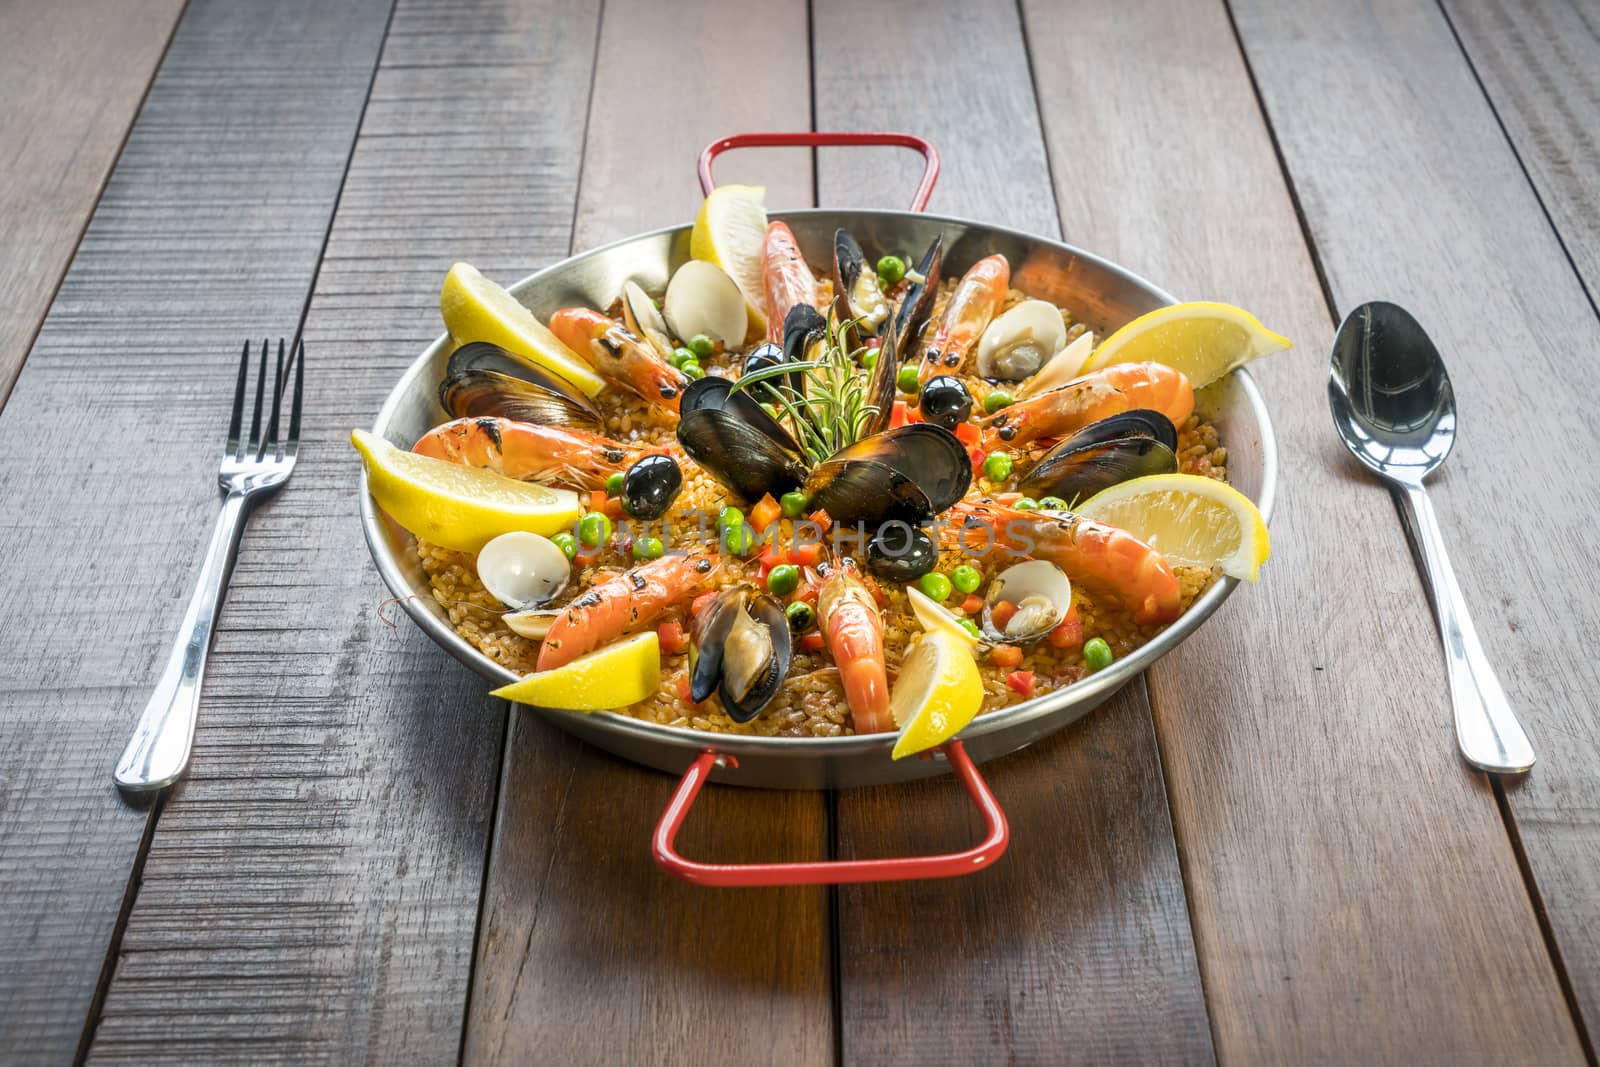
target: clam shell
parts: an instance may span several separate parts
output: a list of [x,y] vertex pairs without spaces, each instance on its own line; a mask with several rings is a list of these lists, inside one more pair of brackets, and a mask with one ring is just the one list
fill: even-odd
[[701,333],[731,349],[742,344],[748,324],[745,300],[732,278],[714,264],[701,260],[689,260],[679,267],[670,280],[663,301],[664,318],[674,335],[686,341]]
[[1059,352],[1031,377],[1022,383],[1015,392],[1015,398],[1019,401],[1068,383],[1082,374],[1084,367],[1094,350],[1095,338],[1091,332],[1085,332]]
[[571,578],[571,564],[559,546],[546,537],[526,531],[518,531],[500,535],[489,541],[479,553],[476,563],[477,575],[487,591],[507,607],[519,611],[549,602],[565,588]]
[[[996,642],[1011,644],[1032,644],[1044,638],[1062,622],[1071,607],[1071,583],[1065,573],[1054,564],[1043,560],[1031,560],[1011,566],[990,580],[979,625],[986,637]],[[1018,609],[1001,629],[994,626],[991,609],[1003,602],[1019,605]]]
[[1022,381],[1036,374],[1066,345],[1066,328],[1060,311],[1054,304],[1029,298],[994,319],[981,335],[977,350],[977,370],[981,377],[1009,381]]

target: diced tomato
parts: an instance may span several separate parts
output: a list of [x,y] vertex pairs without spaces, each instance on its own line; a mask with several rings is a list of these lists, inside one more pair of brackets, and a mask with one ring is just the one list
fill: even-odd
[[820,532],[825,533],[831,528],[832,521],[826,510],[820,509],[810,514],[809,520],[819,528]]
[[818,632],[810,632],[800,637],[798,644],[801,649],[808,652],[818,652],[823,648],[824,642],[822,634]]
[[954,430],[956,437],[970,448],[979,445],[981,441],[981,434],[979,428],[968,420],[957,424]]
[[963,614],[969,616],[974,616],[980,613],[984,603],[983,598],[975,594],[969,594],[962,602],[959,607],[959,611]]
[[1049,634],[1047,641],[1053,647],[1059,649],[1069,649],[1081,646],[1084,641],[1084,628],[1074,603],[1059,626]]
[[1006,624],[1017,610],[1017,606],[1013,603],[1005,601],[998,601],[991,610],[991,622],[996,629],[1003,631]]
[[765,546],[757,558],[760,566],[764,572],[787,561],[786,553],[779,543],[772,543]]
[[892,429],[918,420],[916,413],[911,410],[905,401],[895,401],[892,408],[890,425]]
[[750,524],[759,532],[763,532],[782,515],[781,506],[768,492],[753,506],[750,512]]
[[717,595],[717,591],[708,591],[697,596],[691,603],[690,612],[691,618],[700,615]]
[[788,553],[789,561],[803,567],[814,567],[819,563],[822,557],[823,547],[820,542],[796,544]]
[[1019,670],[1011,673],[1007,676],[1007,685],[1025,698],[1031,696],[1035,688],[1036,682],[1034,672],[1026,670]]
[[668,655],[678,654],[686,650],[688,643],[686,633],[682,624],[674,620],[670,620],[658,626],[658,639],[661,652]]
[[1023,651],[1017,646],[1001,644],[992,648],[989,654],[990,663],[995,666],[1003,668],[1016,668],[1023,662]]
[[686,703],[691,703],[691,683],[689,675],[686,671],[677,675],[677,690],[680,700]]
[[968,450],[971,465],[975,475],[981,475],[983,471],[984,465],[987,455],[983,450],[976,448],[972,448]]

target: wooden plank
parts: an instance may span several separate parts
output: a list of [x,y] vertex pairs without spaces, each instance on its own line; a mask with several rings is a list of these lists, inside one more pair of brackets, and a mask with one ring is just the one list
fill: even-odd
[[[524,711],[513,716],[464,1053],[466,1062],[534,1062],[558,1047],[568,1062],[826,1062],[833,1053],[828,895],[824,889],[713,891],[676,882],[658,871],[649,857],[648,838],[673,789],[674,781],[578,745]],[[804,41],[804,9],[776,2],[607,0],[603,17],[575,235],[578,250],[693,217],[700,197],[693,166],[699,148],[719,135],[754,128],[804,129],[810,123],[805,49],[775,49],[762,62],[760,75],[733,92],[716,79],[684,77],[680,65],[662,58],[692,54],[697,41],[753,38]],[[711,788],[702,797],[681,842],[686,854],[729,861],[825,858],[829,846],[822,794]],[[806,155],[793,150],[739,153],[718,168],[719,180],[766,182],[771,205],[811,203],[811,171]]]
[[[839,893],[842,1051],[848,1062],[978,1061],[998,1054],[1023,1062],[1204,1062],[1213,1054],[1146,693],[1137,683],[1077,727],[984,769],[1010,818],[1014,844],[996,869],[959,881],[842,888]],[[999,3],[863,8],[827,0],[814,9],[818,85],[852,84],[852,91],[818,94],[818,124],[830,128],[904,128],[931,138],[944,155],[945,169],[932,208],[1056,237],[1059,230],[1020,21],[1015,7]],[[947,778],[910,786],[850,791],[838,795],[838,852],[844,858],[923,853],[955,848],[981,833],[967,796]],[[918,173],[916,157],[829,150],[818,158],[821,201],[903,206]],[[948,64],[950,41],[963,41],[960,65]]]
[[[1218,616],[1150,673],[1157,726],[1218,1057],[1236,1062],[1564,1062],[1579,1051],[1491,790],[1455,757],[1436,637],[1392,507],[1384,490],[1353,472],[1331,430],[1323,399],[1331,320],[1225,10],[1208,0],[1147,0],[1067,16],[1050,4],[1025,3],[1030,41],[1066,42],[1036,68],[1064,227],[1074,238],[1185,296],[1239,302],[1296,340],[1298,349],[1260,364],[1259,377],[1273,413],[1281,465],[1273,554],[1258,586],[1243,589]],[[1349,95],[1372,81],[1352,56],[1379,38],[1333,20],[1309,2],[1275,42],[1300,42],[1256,75],[1296,101],[1271,110],[1279,140],[1321,136],[1320,182],[1297,188],[1309,213],[1361,173],[1400,192],[1376,225],[1398,230],[1404,217],[1431,213],[1418,176],[1385,177],[1390,155],[1368,141],[1374,107]],[[1330,56],[1328,40],[1348,33],[1348,48]]]
[[155,1051],[181,1062],[377,1063],[450,1061],[458,1056],[507,709],[404,619],[394,631],[382,626],[376,609],[385,597],[354,516],[355,457],[348,446],[349,427],[368,424],[404,366],[440,331],[437,289],[452,260],[472,260],[493,277],[512,277],[565,254],[571,227],[587,100],[549,87],[589,84],[598,5],[465,3],[405,0],[395,10],[309,308],[306,329],[312,418],[294,486],[251,527],[223,621],[192,775],[169,803],[153,841],[91,1060],[145,1062]]
[[1441,0],[1443,8],[1527,174],[1586,286],[1591,302],[1600,299],[1600,138],[1600,10],[1577,0]]
[[[1573,371],[1574,355],[1600,351],[1600,321],[1437,6],[1419,1],[1361,9],[1332,31],[1313,4],[1239,4],[1239,29],[1311,228],[1334,303],[1341,311],[1377,293],[1410,307],[1448,358],[1461,416],[1455,455],[1430,485],[1456,570],[1486,645],[1541,757],[1531,776],[1504,786],[1523,849],[1593,1047],[1600,1011],[1600,768],[1591,757],[1600,743],[1600,728],[1590,710],[1600,675],[1588,638],[1600,620],[1600,604],[1585,594],[1596,544],[1592,518],[1600,504],[1600,475],[1587,458],[1600,443],[1591,411],[1596,393],[1586,368]],[[1514,1005],[1529,992],[1510,972],[1501,972],[1479,1007],[1493,1003],[1507,1039],[1513,1025],[1525,1035],[1520,1056],[1535,1059],[1536,1040],[1571,1051],[1570,1021]],[[1438,744],[1403,754],[1416,763],[1441,764],[1452,758],[1446,718],[1437,717]],[[1443,907],[1457,936],[1474,927],[1463,910]],[[1393,643],[1432,659],[1435,644]],[[1539,982],[1540,1008],[1555,996]],[[1555,426],[1564,438],[1559,448],[1550,444]],[[1316,32],[1315,65],[1306,41]],[[1482,863],[1481,840],[1470,861]]]
[[0,159],[0,407],[10,391],[183,10],[185,0],[72,0],[53,4],[7,5],[0,9],[0,101],[0,143],[8,147]]
[[0,594],[8,625],[5,669],[0,671],[0,777],[7,793],[0,820],[0,1026],[10,1063],[60,1063],[72,1058],[94,997],[149,814],[119,800],[110,772],[167,655],[218,505],[214,477],[243,333],[293,331],[302,311],[381,40],[387,6],[370,3],[333,8],[305,2],[249,7],[197,0],[186,14],[0,421],[0,484],[13,569]]

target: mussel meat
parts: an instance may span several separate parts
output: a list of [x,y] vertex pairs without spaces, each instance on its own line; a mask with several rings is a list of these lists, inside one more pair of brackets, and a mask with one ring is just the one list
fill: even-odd
[[759,402],[743,390],[735,391],[733,382],[715,375],[694,381],[682,395],[677,436],[686,452],[722,485],[751,502],[770,492],[776,497],[799,486],[807,475],[801,449],[790,434],[762,408]]
[[624,321],[630,331],[646,340],[663,359],[670,360],[675,351],[665,320],[657,306],[641,286],[630,280],[624,284],[621,301]]
[[776,599],[745,583],[718,593],[690,622],[690,699],[697,704],[716,692],[726,713],[737,723],[754,719],[778,691],[787,674],[792,658],[792,639],[784,609]]
[[566,587],[571,575],[571,564],[560,547],[546,537],[525,530],[501,534],[488,542],[478,554],[476,568],[479,579],[490,594],[515,612],[537,607],[550,601]]
[[620,498],[623,509],[629,516],[649,521],[659,518],[666,513],[681,489],[683,481],[682,471],[676,460],[667,455],[648,455],[635,462],[624,475]]
[[[1063,621],[1071,607],[1071,584],[1065,573],[1054,564],[1043,560],[1031,560],[1007,568],[990,581],[979,625],[987,639],[1006,644],[1031,644],[1043,639]],[[1002,604],[1009,607],[1003,614],[998,610]]]
[[1154,410],[1137,409],[1099,420],[1048,450],[1019,483],[1019,490],[1031,497],[1057,496],[1070,502],[1081,500],[1111,486],[1133,478],[1176,471],[1177,429],[1165,415]]
[[1030,299],[1023,301],[994,319],[982,333],[977,350],[977,371],[982,378],[1006,381],[1021,381],[1034,375],[1066,345],[1066,328],[1060,309],[1044,300]]
[[892,521],[883,524],[867,543],[867,568],[875,575],[890,581],[905,583],[911,582],[932,570],[938,561],[938,550],[931,536],[921,527],[902,522]]
[[680,266],[670,280],[663,299],[663,313],[666,322],[679,339],[687,341],[698,335],[704,335],[732,349],[741,346],[748,324],[745,300],[733,279],[716,265],[704,260],[689,260]]
[[883,292],[875,269],[867,263],[861,246],[845,228],[836,229],[834,244],[834,276],[836,316],[840,322],[854,322],[856,331],[874,336],[891,313],[890,303]]
[[948,429],[922,421],[890,429],[863,438],[837,452],[815,467],[805,479],[804,490],[813,507],[823,509],[836,521],[874,525],[896,519],[909,523],[923,522],[948,508],[967,493],[972,477],[971,460],[964,446]]
[[509,350],[487,342],[473,342],[458,347],[450,357],[438,393],[441,406],[455,418],[494,416],[524,422],[597,432],[604,428],[601,413],[583,392],[560,377]]
[[919,401],[919,409],[923,419],[953,431],[960,424],[967,421],[971,414],[974,403],[971,393],[960,378],[950,375],[939,375],[928,380],[922,388]]

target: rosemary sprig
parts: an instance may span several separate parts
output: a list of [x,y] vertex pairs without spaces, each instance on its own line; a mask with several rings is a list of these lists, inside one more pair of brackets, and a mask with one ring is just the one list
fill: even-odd
[[[865,345],[850,350],[845,339],[856,320],[839,323],[830,314],[817,359],[774,365],[740,378],[733,388],[739,390],[763,383],[767,388],[753,395],[766,395],[780,408],[781,415],[812,464],[819,463],[858,440],[869,420],[877,413],[877,407],[866,399],[868,375],[862,373],[860,360],[869,349]],[[788,376],[796,371],[807,376],[803,391],[788,384]]]

